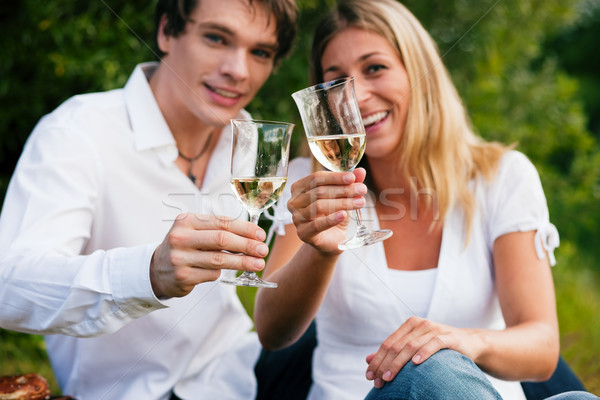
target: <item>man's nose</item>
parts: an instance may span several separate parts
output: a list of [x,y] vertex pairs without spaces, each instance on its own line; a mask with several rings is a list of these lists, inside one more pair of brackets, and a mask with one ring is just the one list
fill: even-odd
[[249,75],[248,62],[248,55],[246,51],[242,49],[232,49],[228,51],[223,60],[221,66],[221,73],[229,76],[233,79],[237,81],[247,79]]

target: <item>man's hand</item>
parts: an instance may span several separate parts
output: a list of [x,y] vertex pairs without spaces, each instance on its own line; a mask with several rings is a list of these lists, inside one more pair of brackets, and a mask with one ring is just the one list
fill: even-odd
[[180,214],[163,241],[154,252],[150,267],[150,279],[155,294],[158,298],[181,297],[189,294],[198,283],[218,280],[222,269],[261,271],[265,265],[264,258],[268,252],[268,247],[264,242],[266,235],[263,229],[247,221],[224,217],[193,214]]

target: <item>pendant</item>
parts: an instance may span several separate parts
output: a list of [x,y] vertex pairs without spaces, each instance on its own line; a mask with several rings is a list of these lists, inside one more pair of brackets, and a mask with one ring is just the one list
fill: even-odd
[[196,184],[196,178],[194,174],[192,173],[192,169],[190,165],[190,169],[188,171],[188,177],[192,182],[192,183]]

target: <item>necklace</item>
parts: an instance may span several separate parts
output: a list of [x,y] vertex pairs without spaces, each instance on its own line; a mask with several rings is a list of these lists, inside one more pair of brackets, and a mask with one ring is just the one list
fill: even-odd
[[188,177],[192,182],[192,183],[196,184],[197,178],[193,173],[193,166],[194,162],[200,158],[206,152],[208,148],[212,138],[213,132],[211,132],[202,149],[196,156],[192,158],[188,157],[183,154],[178,150],[178,155],[186,161],[190,163],[188,171]]

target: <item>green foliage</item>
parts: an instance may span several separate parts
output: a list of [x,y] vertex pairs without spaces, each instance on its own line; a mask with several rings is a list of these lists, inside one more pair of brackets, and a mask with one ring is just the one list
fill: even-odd
[[585,385],[587,389],[596,394],[600,394],[600,364],[597,358],[600,351],[600,306],[600,293],[598,289],[600,282],[600,276],[591,266],[598,262],[591,256],[578,252],[577,248],[570,244],[563,244],[558,259],[558,264],[553,270],[556,289],[558,315],[561,340],[561,353]]
[[[552,220],[557,226],[563,240],[576,242],[587,251],[596,251],[594,241],[599,235],[600,207],[596,207],[600,198],[600,164],[598,143],[587,129],[587,119],[582,101],[578,98],[579,82],[559,69],[555,52],[543,52],[545,41],[573,25],[582,15],[582,7],[590,7],[585,1],[575,0],[566,1],[554,0],[523,1],[517,0],[492,0],[476,3],[459,0],[437,4],[432,13],[431,2],[411,0],[404,2],[424,23],[437,41],[443,58],[468,109],[476,129],[485,139],[518,144],[517,148],[525,153],[537,167],[546,191]],[[580,47],[577,53],[586,54],[589,49]]]
[[600,3],[596,0],[582,0],[578,5],[577,10],[579,16],[576,23],[569,26],[558,34],[550,37],[545,42],[544,52],[555,54],[559,61],[559,65],[567,71],[569,75],[577,78],[580,82],[578,94],[584,101],[586,114],[589,118],[589,128],[600,140],[600,52],[597,51],[600,34]]
[[288,58],[284,60],[260,91],[257,97],[253,100],[248,109],[255,117],[264,119],[288,121],[296,124],[292,138],[292,156],[306,154],[305,138],[299,113],[291,97],[292,93],[309,85],[308,62],[312,38],[311,33],[319,17],[326,8],[327,4],[334,4],[332,0],[297,0],[300,11],[300,17],[299,21],[300,33],[296,41],[294,49]]
[[122,86],[136,63],[153,58],[152,53],[140,37],[152,45],[152,17],[153,3],[145,1],[127,1],[105,0],[89,2],[85,0],[58,0],[47,2],[24,0],[16,4],[3,2],[0,9],[2,17],[0,33],[6,39],[0,49],[0,94],[3,103],[0,112],[0,185],[5,186],[25,140],[41,116],[58,106],[62,101],[75,94],[109,89]]
[[[432,34],[470,114],[476,130],[486,139],[519,144],[518,149],[527,154],[539,170],[548,200],[552,220],[559,228],[562,244],[558,251],[559,263],[571,268],[556,270],[559,311],[566,355],[578,365],[584,354],[598,354],[597,325],[593,329],[585,324],[594,320],[598,309],[597,287],[590,283],[599,270],[597,239],[600,235],[600,153],[598,144],[600,105],[600,55],[599,48],[600,6],[596,0],[483,0],[479,2],[463,0],[405,0],[406,4]],[[83,0],[0,2],[0,33],[5,39],[0,49],[0,195],[7,183],[24,142],[39,118],[73,94],[104,90],[122,86],[137,63],[153,59],[153,2],[114,0],[87,1]],[[300,33],[291,57],[283,61],[249,108],[256,118],[294,122],[296,126],[292,141],[294,156],[304,151],[305,141],[300,117],[290,94],[308,85],[308,57],[313,28],[319,16],[335,0],[297,0],[301,10]],[[7,373],[15,360],[31,357],[35,368],[42,344],[39,338],[0,331],[0,372]],[[588,377],[586,370],[598,376],[598,362],[592,359],[581,361],[580,377]],[[13,346],[11,352],[31,346],[30,355],[7,356],[7,346]],[[250,311],[254,293],[245,292],[245,304]],[[24,369],[15,364],[14,372]]]

